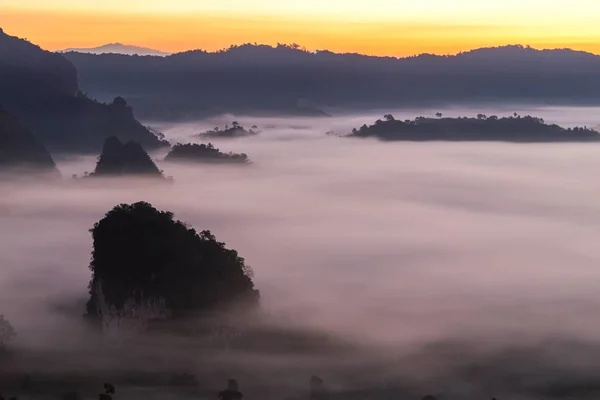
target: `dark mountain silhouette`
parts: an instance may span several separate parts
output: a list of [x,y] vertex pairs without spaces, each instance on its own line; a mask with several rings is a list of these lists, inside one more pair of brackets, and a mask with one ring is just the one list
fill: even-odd
[[61,51],[61,53],[68,52],[74,52],[94,54],[123,54],[127,55],[150,56],[168,56],[170,53],[148,48],[118,43],[112,43],[92,48],[72,48]]
[[25,125],[9,114],[0,107],[0,169],[18,169],[58,173],[55,163],[51,156],[41,143],[35,138]]
[[176,144],[165,158],[165,161],[188,161],[210,163],[225,163],[244,164],[249,162],[248,156],[243,153],[239,154],[230,152],[228,153],[224,153],[210,143],[206,144]]
[[107,136],[114,135],[123,140],[135,140],[145,147],[152,148],[167,144],[134,119],[132,110],[121,97],[110,104],[103,104],[90,99],[79,91],[77,72],[74,66],[62,55],[45,51],[25,40],[10,36],[0,30],[0,102],[6,110],[24,122],[41,142],[51,151],[72,152],[98,152]]
[[484,48],[449,56],[425,54],[407,58],[377,57],[354,54],[338,54],[328,51],[308,52],[295,45],[287,46],[241,45],[213,53],[198,50],[181,53],[162,58],[70,53],[64,55],[78,67],[83,88],[97,97],[109,99],[120,93],[128,97],[140,116],[152,118],[188,118],[226,112],[314,114],[328,107],[345,109],[390,108],[394,106],[436,105],[476,102],[513,102],[571,104],[600,104],[600,56],[568,49],[540,50],[516,45],[494,48]]
[[133,204],[123,204],[115,207],[96,223],[91,231],[93,238],[93,249],[90,267],[93,275],[89,287],[91,296],[87,306],[87,312],[90,317],[101,317],[103,302],[121,311],[130,300],[137,303],[162,299],[173,318],[182,317],[192,313],[209,311],[240,304],[252,307],[258,306],[259,294],[252,281],[252,272],[235,250],[226,248],[225,243],[219,242],[211,232],[205,230],[199,233],[181,221],[174,220],[173,213],[155,209],[150,203],[140,202]]
[[371,137],[386,140],[425,141],[498,141],[521,142],[600,142],[600,133],[588,128],[572,128],[566,129],[554,124],[546,124],[543,119],[530,116],[514,116],[501,118],[480,114],[475,118],[462,117],[458,118],[432,118],[418,117],[414,120],[396,121],[393,116],[389,114],[384,116],[384,120],[378,120],[371,126],[363,125],[360,129],[355,129],[347,136],[364,138]]
[[90,176],[110,177],[111,176],[145,176],[163,178],[162,172],[156,165],[150,156],[144,150],[140,144],[131,141],[124,144],[117,138],[113,136],[106,139],[102,152],[97,162],[95,170]]

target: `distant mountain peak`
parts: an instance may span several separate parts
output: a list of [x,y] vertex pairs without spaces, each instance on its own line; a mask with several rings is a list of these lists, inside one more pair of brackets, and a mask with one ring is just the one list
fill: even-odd
[[157,50],[133,45],[129,45],[117,42],[107,44],[92,48],[71,48],[60,51],[61,53],[72,52],[95,54],[119,54],[128,55],[151,56],[167,56],[171,54]]

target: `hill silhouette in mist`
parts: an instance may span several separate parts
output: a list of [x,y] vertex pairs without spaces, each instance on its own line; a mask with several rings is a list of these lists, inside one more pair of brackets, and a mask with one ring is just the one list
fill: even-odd
[[142,176],[163,178],[162,172],[156,165],[150,156],[144,150],[140,144],[130,141],[124,144],[116,137],[112,136],[106,139],[102,152],[97,162],[95,170],[90,176],[98,176],[111,177],[118,176]]
[[132,110],[122,98],[118,98],[110,104],[103,104],[89,98],[79,90],[77,69],[62,55],[46,51],[22,39],[7,35],[0,28],[0,103],[9,112],[25,123],[33,133],[50,151],[65,152],[99,152],[106,137],[110,135],[116,136],[123,140],[134,140],[148,148],[163,146],[167,144],[135,119]]
[[55,163],[51,156],[46,149],[33,135],[25,125],[0,107],[0,169],[23,169],[44,172],[57,172]]
[[247,44],[212,53],[198,50],[174,54],[164,58],[68,53],[64,55],[78,67],[83,88],[98,98],[112,98],[118,93],[128,97],[140,116],[158,118],[192,118],[225,112],[317,115],[323,109],[368,109],[423,105],[437,105],[476,102],[516,102],[568,104],[600,104],[600,55],[566,49],[540,50],[518,45],[478,49],[448,56],[425,54],[407,58],[378,57],[355,54],[339,54],[328,51],[309,52],[296,45],[272,46]]

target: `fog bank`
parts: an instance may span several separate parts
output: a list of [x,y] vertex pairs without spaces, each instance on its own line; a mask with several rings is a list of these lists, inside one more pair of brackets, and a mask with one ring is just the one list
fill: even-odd
[[[221,150],[246,152],[254,163],[248,167],[165,164],[157,154],[157,164],[176,180],[173,185],[148,185],[132,181],[83,183],[64,179],[60,184],[0,182],[0,255],[0,313],[4,313],[19,333],[18,347],[26,349],[69,348],[78,335],[65,338],[65,328],[77,333],[78,307],[86,301],[91,238],[87,230],[116,204],[143,200],[175,213],[175,217],[200,230],[207,229],[240,253],[253,268],[265,312],[288,326],[324,332],[364,347],[364,379],[395,382],[410,376],[411,385],[432,387],[460,397],[503,390],[512,395],[555,396],[554,385],[566,385],[582,399],[581,387],[589,388],[598,382],[599,309],[600,249],[596,243],[600,219],[600,146],[594,144],[402,143],[328,137],[323,134],[328,128],[354,127],[359,118],[348,120],[257,120],[258,126],[271,125],[256,137],[215,142]],[[198,141],[191,135],[214,125],[215,120],[163,128],[168,139]],[[57,161],[64,176],[93,170],[94,157]],[[302,361],[278,357],[263,365],[264,371],[296,371]],[[330,369],[330,378],[341,388],[349,387],[354,381]],[[306,361],[315,370],[327,363]],[[347,362],[339,357],[332,364]]]

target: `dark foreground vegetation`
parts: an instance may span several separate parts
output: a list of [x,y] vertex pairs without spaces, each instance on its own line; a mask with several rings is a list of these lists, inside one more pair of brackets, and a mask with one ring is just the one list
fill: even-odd
[[211,143],[206,144],[176,144],[165,158],[165,161],[185,161],[209,163],[224,163],[245,164],[249,162],[248,156],[244,153],[226,153],[222,152]]
[[259,133],[256,126],[252,126],[252,129],[247,130],[236,121],[234,121],[231,126],[227,125],[222,129],[216,127],[213,129],[199,134],[199,136],[209,138],[231,138],[240,137],[251,136],[255,135]]
[[390,114],[385,115],[383,120],[378,120],[371,126],[363,125],[360,129],[355,129],[347,136],[365,138],[371,137],[386,140],[411,141],[491,141],[524,142],[595,142],[600,141],[600,135],[597,131],[587,128],[563,128],[555,124],[546,124],[543,119],[530,116],[523,117],[516,115],[508,117],[487,116],[480,114],[474,118],[463,117],[455,118],[443,118],[439,112],[437,118],[418,117],[413,120],[397,120]]
[[[297,400],[320,400],[357,399],[352,394],[347,392],[343,393],[332,391],[324,380],[320,376],[313,375],[309,379],[305,389],[303,395],[293,397]],[[242,400],[245,396],[241,386],[236,379],[229,378],[227,381],[227,386],[221,391],[208,392],[196,390],[191,393],[202,396],[201,398],[205,398],[217,400]],[[103,390],[97,396],[97,400],[113,400],[117,392],[116,385],[107,382],[103,384]],[[179,386],[188,386],[193,387],[198,385],[191,375],[182,374],[179,378],[181,379]],[[61,400],[78,400],[82,398],[76,391],[69,391],[60,396]],[[410,398],[414,400],[437,400],[436,396],[428,395],[424,397],[411,396]],[[0,392],[0,400],[18,400],[17,396],[5,398]],[[123,390],[118,390],[122,397]],[[491,400],[498,400],[494,398]]]

